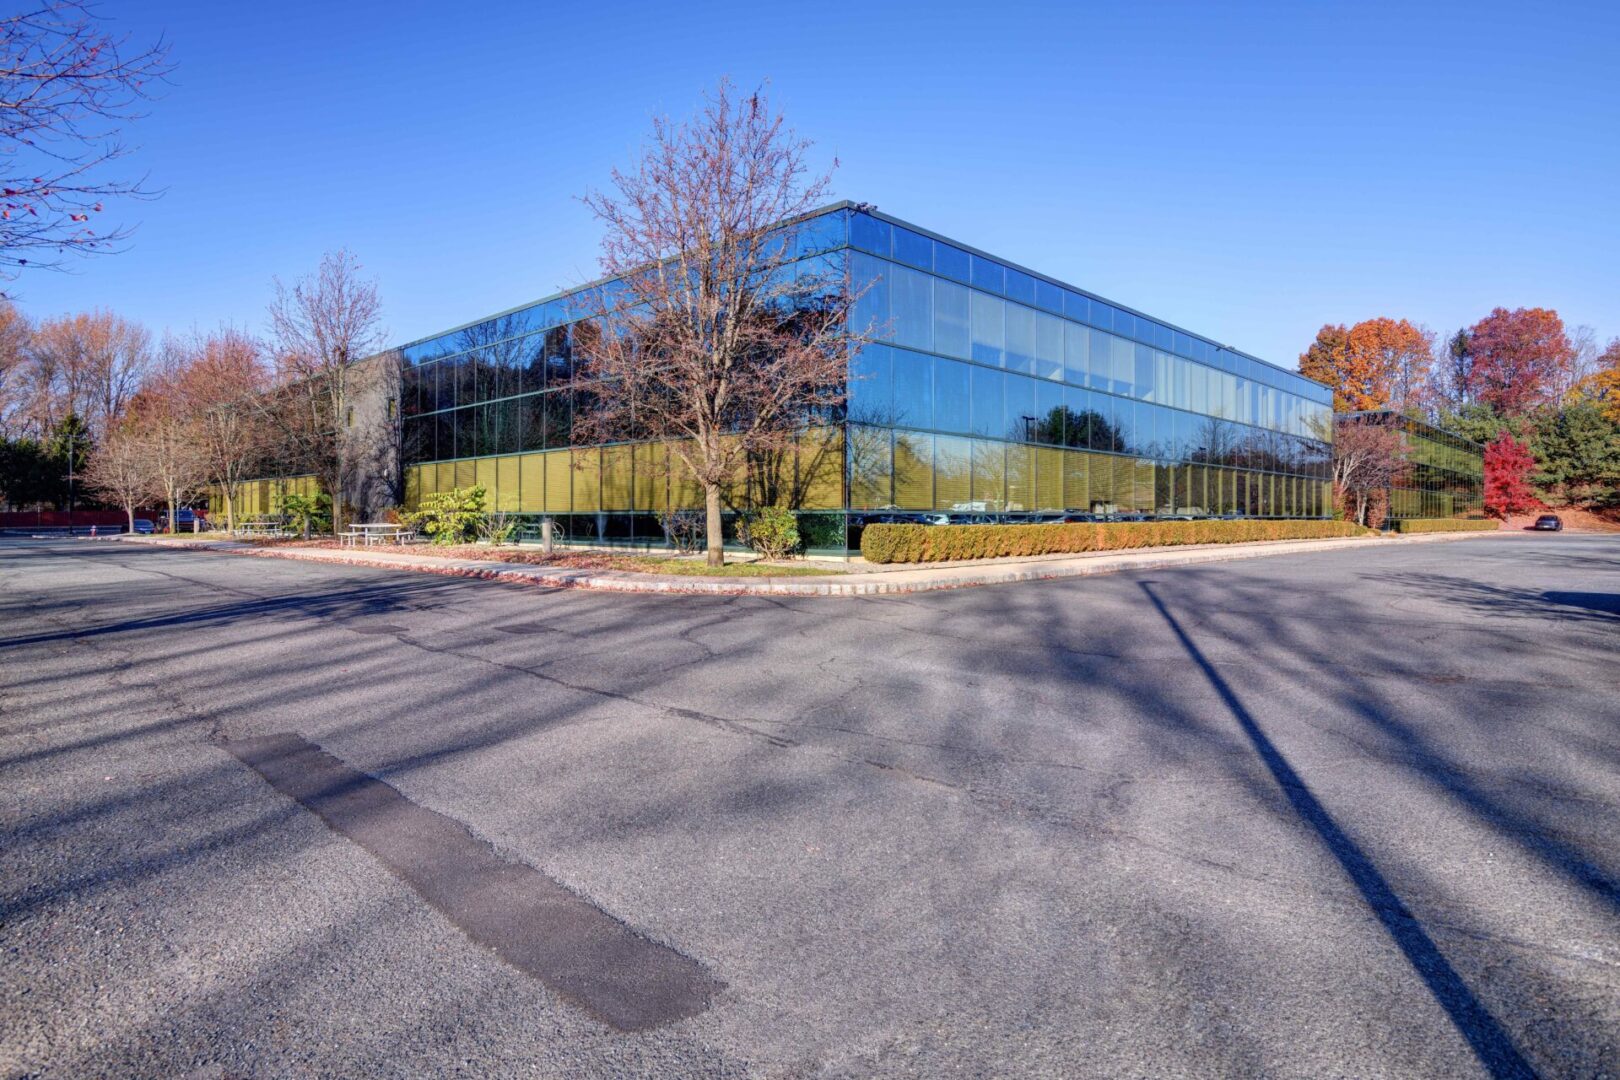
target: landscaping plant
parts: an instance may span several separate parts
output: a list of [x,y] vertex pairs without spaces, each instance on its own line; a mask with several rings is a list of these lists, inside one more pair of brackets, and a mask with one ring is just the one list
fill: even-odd
[[800,540],[796,514],[786,509],[772,506],[750,512],[740,521],[738,537],[765,560],[784,560],[798,549]]
[[865,527],[861,541],[862,555],[872,563],[921,562],[1114,550],[1177,545],[1369,536],[1369,530],[1350,522],[1321,520],[1225,520],[1221,521],[1174,521],[1131,523],[1085,523],[990,525],[942,525],[876,524]]
[[282,512],[293,529],[300,531],[303,538],[308,540],[312,532],[325,532],[331,528],[330,508],[332,499],[322,492],[310,496],[289,493],[282,502]]
[[422,496],[419,509],[401,514],[411,526],[429,538],[434,545],[448,546],[467,542],[476,534],[485,518],[485,488],[476,485]]

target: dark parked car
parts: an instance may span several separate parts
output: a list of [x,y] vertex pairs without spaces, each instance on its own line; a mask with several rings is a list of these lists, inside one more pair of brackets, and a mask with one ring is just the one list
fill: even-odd
[[1535,531],[1562,531],[1562,521],[1557,515],[1547,514],[1537,518],[1532,527]]

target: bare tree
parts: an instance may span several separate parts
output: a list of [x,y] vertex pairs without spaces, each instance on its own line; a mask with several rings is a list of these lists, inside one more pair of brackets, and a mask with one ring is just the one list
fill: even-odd
[[1406,442],[1398,427],[1382,419],[1370,417],[1347,417],[1339,420],[1335,426],[1333,445],[1333,477],[1334,491],[1355,522],[1364,526],[1369,524],[1369,512],[1375,501],[1387,494],[1404,469],[1407,455]]
[[749,457],[781,450],[802,429],[842,401],[850,341],[845,326],[852,299],[846,273],[786,266],[794,253],[795,231],[781,224],[813,209],[829,190],[830,174],[810,175],[805,159],[809,143],[797,137],[758,91],[741,98],[723,81],[697,116],[686,123],[655,119],[651,142],[631,172],[613,171],[613,194],[591,193],[583,200],[605,227],[599,266],[614,282],[594,292],[598,317],[581,325],[575,345],[584,410],[576,404],[575,443],[662,439],[705,492],[708,563],[722,565],[722,488],[745,468]]
[[28,398],[25,388],[28,360],[27,347],[33,329],[26,316],[10,301],[0,299],[0,439],[13,437],[23,431],[25,406]]
[[130,533],[135,531],[134,510],[147,499],[151,491],[151,470],[141,431],[134,417],[126,417],[110,427],[93,447],[85,466],[83,480],[86,488],[121,507],[126,513]]
[[0,275],[14,276],[19,267],[56,265],[56,255],[108,251],[129,234],[125,229],[94,230],[90,220],[103,211],[105,200],[117,196],[144,195],[140,181],[104,177],[107,167],[128,153],[118,135],[170,69],[166,47],[161,41],[148,48],[131,48],[128,38],[107,33],[88,5],[77,0],[32,0],[0,18]]
[[97,437],[122,413],[153,363],[149,333],[142,327],[109,311],[100,310],[46,320],[33,329],[27,347],[32,398],[29,405],[35,424],[46,431],[66,415],[75,414],[83,418],[92,434]]
[[160,373],[151,379],[131,404],[130,415],[139,433],[139,445],[151,496],[167,505],[169,531],[174,532],[177,510],[201,489],[206,479],[206,472],[193,427],[181,380],[183,369],[182,359],[171,354]]
[[297,282],[289,289],[275,281],[276,297],[269,310],[273,339],[276,386],[274,394],[262,396],[266,419],[278,429],[294,467],[314,474],[332,499],[333,530],[342,529],[343,502],[352,465],[343,434],[348,419],[354,375],[352,365],[375,351],[382,343],[381,308],[376,282],[360,277],[361,265],[350,252],[342,250],[324,256],[316,273]]
[[205,480],[223,494],[226,529],[234,533],[240,487],[266,458],[270,425],[263,410],[244,406],[244,401],[258,399],[269,383],[259,343],[243,331],[227,327],[192,342],[189,358],[178,374],[177,385],[193,431],[200,469]]

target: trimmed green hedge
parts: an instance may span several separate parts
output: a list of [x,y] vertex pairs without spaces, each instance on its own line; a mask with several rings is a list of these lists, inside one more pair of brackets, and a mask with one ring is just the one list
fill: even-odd
[[1178,545],[1365,536],[1370,531],[1351,522],[1318,520],[1222,520],[1125,523],[1080,523],[997,525],[945,525],[871,524],[863,530],[861,542],[862,555],[871,563],[919,562],[1100,551]]
[[1499,529],[1499,522],[1489,519],[1460,519],[1443,518],[1439,519],[1398,519],[1392,523],[1394,531],[1402,533],[1424,533],[1458,531],[1493,531]]

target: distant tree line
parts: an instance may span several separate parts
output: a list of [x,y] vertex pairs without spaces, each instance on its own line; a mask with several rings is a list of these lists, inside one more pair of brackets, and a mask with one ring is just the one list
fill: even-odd
[[[1373,318],[1351,325],[1325,325],[1299,359],[1300,371],[1333,387],[1336,413],[1389,409],[1420,418],[1486,446],[1485,505],[1497,517],[1530,512],[1543,506],[1573,506],[1607,515],[1620,514],[1620,338],[1599,349],[1596,333],[1587,326],[1568,331],[1558,313],[1550,308],[1497,308],[1475,323],[1443,338],[1405,319]],[[1373,460],[1380,462],[1371,472],[1388,475],[1399,468],[1399,460],[1379,460],[1381,454],[1398,453],[1398,441],[1351,430],[1341,421],[1337,433],[1335,478],[1342,507],[1366,509],[1359,478]]]

